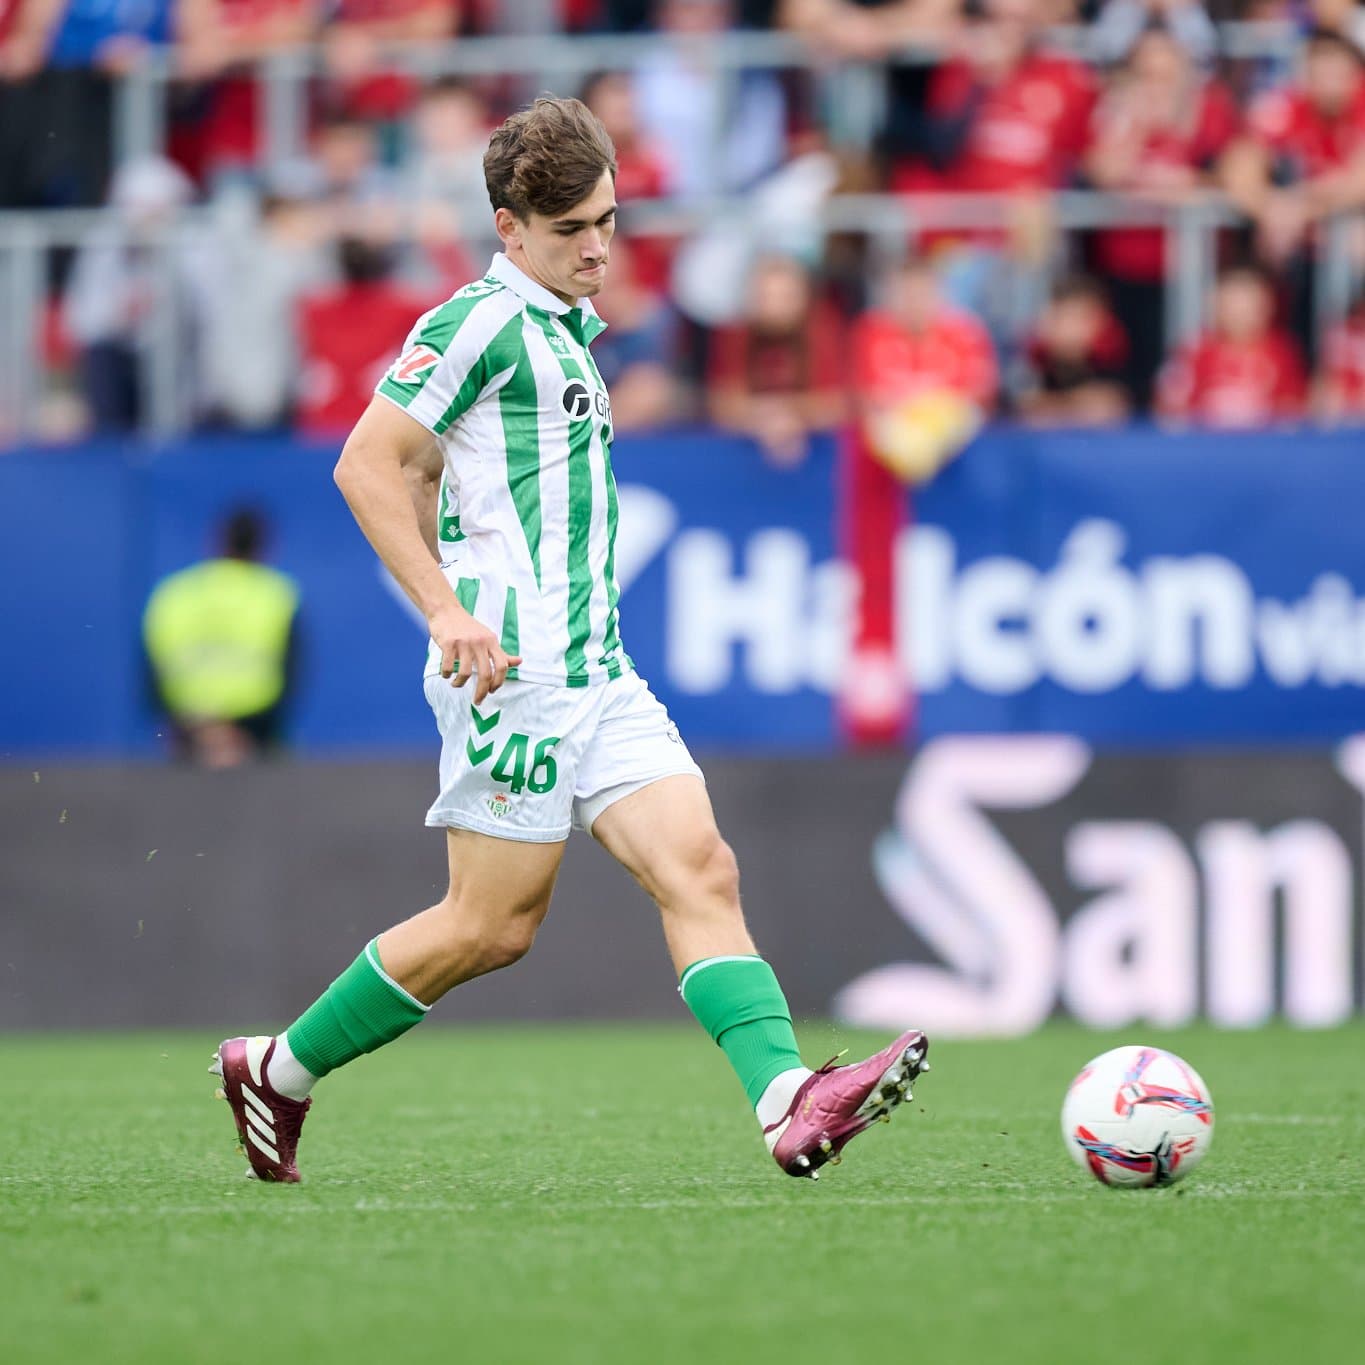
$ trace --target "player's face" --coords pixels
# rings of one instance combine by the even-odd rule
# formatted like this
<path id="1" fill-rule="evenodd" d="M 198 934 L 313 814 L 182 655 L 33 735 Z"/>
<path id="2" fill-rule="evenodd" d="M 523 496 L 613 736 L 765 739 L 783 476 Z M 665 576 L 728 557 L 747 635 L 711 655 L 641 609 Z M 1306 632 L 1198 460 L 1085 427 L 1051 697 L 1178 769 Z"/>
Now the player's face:
<path id="1" fill-rule="evenodd" d="M 553 218 L 532 212 L 529 222 L 523 222 L 506 210 L 498 210 L 497 225 L 511 260 L 566 303 L 598 293 L 604 281 L 612 236 L 615 230 L 616 200 L 611 174 L 605 171 L 594 190 L 581 202 Z"/>

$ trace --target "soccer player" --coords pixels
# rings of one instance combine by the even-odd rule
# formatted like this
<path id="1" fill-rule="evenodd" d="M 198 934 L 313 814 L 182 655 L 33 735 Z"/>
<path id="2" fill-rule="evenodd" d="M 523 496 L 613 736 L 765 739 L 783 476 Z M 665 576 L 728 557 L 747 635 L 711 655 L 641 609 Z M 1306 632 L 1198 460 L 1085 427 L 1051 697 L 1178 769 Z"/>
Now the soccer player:
<path id="1" fill-rule="evenodd" d="M 285 1033 L 225 1040 L 213 1060 L 253 1174 L 264 1180 L 296 1182 L 296 1145 L 316 1079 L 406 1033 L 453 986 L 516 961 L 527 952 L 546 913 L 571 823 L 588 831 L 635 876 L 657 904 L 684 1001 L 725 1053 L 753 1105 L 768 1149 L 784 1172 L 812 1177 L 855 1136 L 899 1106 L 925 1064 L 925 1036 L 914 1029 L 857 1065 L 804 1068 L 781 987 L 744 926 L 735 858 L 717 830 L 702 775 L 667 714 L 625 655 L 618 630 L 614 548 L 619 507 L 610 465 L 611 409 L 588 346 L 603 327 L 589 300 L 602 287 L 615 223 L 614 150 L 602 124 L 577 100 L 540 99 L 495 130 L 483 164 L 502 246 L 486 275 L 422 317 L 342 451 L 335 478 L 370 543 L 426 618 L 431 638 L 423 687 L 441 731 L 440 792 L 425 821 L 447 831 L 450 888 L 440 901 L 378 936 Z M 437 563 L 422 526 L 435 526 L 445 562 Z M 432 469 L 440 469 L 439 515 Z"/>

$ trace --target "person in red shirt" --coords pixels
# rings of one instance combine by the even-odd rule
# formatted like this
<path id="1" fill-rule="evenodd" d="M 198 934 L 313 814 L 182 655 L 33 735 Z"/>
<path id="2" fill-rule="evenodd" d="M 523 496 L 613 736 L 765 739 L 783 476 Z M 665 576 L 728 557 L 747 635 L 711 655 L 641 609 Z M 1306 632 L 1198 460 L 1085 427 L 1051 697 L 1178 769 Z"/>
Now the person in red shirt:
<path id="1" fill-rule="evenodd" d="M 249 64 L 278 52 L 299 49 L 315 37 L 323 17 L 323 0 L 179 0 L 175 15 L 177 73 L 190 82 L 203 83 L 205 108 L 201 118 L 171 128 L 171 153 L 192 175 L 207 183 L 234 172 L 254 172 L 262 152 L 264 134 L 259 117 L 260 89 Z"/>
<path id="2" fill-rule="evenodd" d="M 1225 159 L 1223 179 L 1230 198 L 1252 219 L 1259 257 L 1285 276 L 1292 327 L 1311 363 L 1317 356 L 1316 277 L 1319 223 L 1335 214 L 1365 206 L 1365 71 L 1359 50 L 1337 31 L 1320 27 L 1307 36 L 1303 50 L 1301 83 L 1268 92 L 1254 103 L 1247 118 L 1247 135 L 1233 143 Z"/>
<path id="3" fill-rule="evenodd" d="M 1271 283 L 1259 266 L 1241 265 L 1226 269 L 1219 278 L 1214 295 L 1212 328 L 1180 349 L 1163 370 L 1158 380 L 1158 410 L 1161 416 L 1175 422 L 1242 429 L 1300 420 L 1304 416 L 1307 396 L 1305 374 L 1300 354 L 1293 340 L 1274 324 L 1275 298 Z"/>
<path id="4" fill-rule="evenodd" d="M 751 270 L 744 314 L 739 322 L 716 330 L 708 352 L 708 414 L 717 426 L 753 437 L 769 461 L 782 468 L 799 464 L 805 457 L 811 432 L 836 428 L 845 413 L 842 321 L 834 307 L 819 296 L 809 270 L 795 257 L 774 254 L 758 258 Z"/>
<path id="5" fill-rule="evenodd" d="M 1216 163 L 1238 130 L 1240 115 L 1230 91 L 1219 81 L 1205 78 L 1171 30 L 1160 25 L 1147 28 L 1111 79 L 1092 116 L 1084 165 L 1087 178 L 1097 188 L 1163 204 L 1185 203 L 1214 184 Z M 1125 379 L 1140 406 L 1146 408 L 1164 350 L 1165 282 L 1175 263 L 1168 258 L 1169 238 L 1162 228 L 1114 228 L 1094 234 L 1092 264 L 1106 281 L 1115 308 L 1124 321 L 1131 345 Z"/>
<path id="6" fill-rule="evenodd" d="M 1258 247 L 1268 263 L 1279 267 L 1307 244 L 1313 224 L 1333 212 L 1365 205 L 1365 75 L 1360 52 L 1346 39 L 1331 29 L 1316 29 L 1307 36 L 1303 50 L 1302 83 L 1269 92 L 1254 103 L 1247 118 L 1246 134 L 1232 145 L 1224 161 L 1223 178 L 1228 193 L 1255 223 Z"/>
<path id="7" fill-rule="evenodd" d="M 1328 330 L 1323 342 L 1321 368 L 1313 393 L 1313 413 L 1318 420 L 1328 425 L 1359 424 L 1365 420 L 1365 291 L 1357 295 L 1348 314 Z"/>
<path id="8" fill-rule="evenodd" d="M 904 478 L 925 478 L 960 449 L 981 419 L 995 407 L 999 387 L 999 372 L 989 332 L 976 317 L 943 301 L 934 264 L 917 257 L 898 266 L 884 290 L 881 306 L 865 313 L 854 326 L 851 345 L 854 390 L 861 424 L 874 453 Z"/>
<path id="9" fill-rule="evenodd" d="M 343 238 L 338 245 L 343 284 L 332 290 L 305 298 L 299 306 L 297 331 L 303 362 L 295 412 L 295 429 L 306 435 L 322 437 L 343 436 L 354 426 L 372 398 L 374 388 L 407 337 L 414 314 L 422 311 L 426 304 L 389 280 L 390 262 L 388 250 L 357 238 Z"/>
<path id="10" fill-rule="evenodd" d="M 962 28 L 958 52 L 936 70 L 928 91 L 928 112 L 934 123 L 934 155 L 943 188 L 963 191 L 1016 193 L 1045 191 L 1066 185 L 1084 150 L 1088 120 L 1097 93 L 1092 75 L 1081 62 L 1043 46 L 1044 6 L 1037 0 L 987 0 L 983 13 Z"/>
<path id="11" fill-rule="evenodd" d="M 328 0 L 327 24 L 322 36 L 322 48 L 327 79 L 322 93 L 326 107 L 353 117 L 389 124 L 406 115 L 420 94 L 417 81 L 385 61 L 380 49 L 383 44 L 395 42 L 442 44 L 454 38 L 462 21 L 462 0 Z"/>
<path id="12" fill-rule="evenodd" d="M 893 170 L 892 187 L 905 192 L 950 191 L 1009 195 L 1007 230 L 947 234 L 957 247 L 943 270 L 943 288 L 953 301 L 984 319 L 999 345 L 1010 344 L 1043 303 L 1039 294 L 1040 268 L 1052 249 L 1055 237 L 1049 213 L 1049 194 L 1071 182 L 1083 153 L 1096 87 L 1089 69 L 1071 57 L 1048 49 L 1041 38 L 1046 15 L 1042 0 L 987 0 L 985 11 L 962 27 L 957 52 L 933 72 L 927 93 L 928 158 Z M 944 236 L 922 241 L 921 248 L 942 249 Z"/>
<path id="13" fill-rule="evenodd" d="M 840 551 L 859 583 L 853 631 L 853 658 L 838 705 L 841 726 L 854 743 L 872 745 L 900 742 L 911 720 L 912 704 L 896 641 L 898 615 L 894 550 L 906 513 L 905 481 L 927 479 L 966 443 L 982 418 L 995 407 L 1000 377 L 990 336 L 980 320 L 944 302 L 933 262 L 915 257 L 898 266 L 880 288 L 877 303 L 854 323 L 850 346 L 856 415 L 841 449 L 838 526 Z"/>

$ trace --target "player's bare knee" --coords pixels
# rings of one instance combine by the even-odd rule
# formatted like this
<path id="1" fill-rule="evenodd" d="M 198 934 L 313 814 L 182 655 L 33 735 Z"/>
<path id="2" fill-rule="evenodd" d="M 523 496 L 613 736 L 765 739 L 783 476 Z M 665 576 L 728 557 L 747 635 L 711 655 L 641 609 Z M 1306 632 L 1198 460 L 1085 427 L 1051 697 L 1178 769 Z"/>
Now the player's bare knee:
<path id="1" fill-rule="evenodd" d="M 513 965 L 529 952 L 533 944 L 539 925 L 539 919 L 528 916 L 522 916 L 500 926 L 488 935 L 483 945 L 483 959 L 487 971 L 498 970 Z"/>
<path id="2" fill-rule="evenodd" d="M 713 913 L 732 909 L 735 914 L 739 913 L 739 870 L 737 860 L 730 846 L 715 831 L 690 841 L 670 866 L 656 893 L 656 899 L 663 909 L 683 910 L 703 904 Z"/>

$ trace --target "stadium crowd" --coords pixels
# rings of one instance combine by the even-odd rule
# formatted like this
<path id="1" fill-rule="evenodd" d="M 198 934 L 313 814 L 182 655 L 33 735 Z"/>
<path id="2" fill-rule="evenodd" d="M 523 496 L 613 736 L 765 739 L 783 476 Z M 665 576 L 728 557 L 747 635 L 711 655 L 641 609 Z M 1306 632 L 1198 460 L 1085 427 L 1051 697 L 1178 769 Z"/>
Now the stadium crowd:
<path id="1" fill-rule="evenodd" d="M 495 246 L 480 161 L 489 128 L 543 84 L 520 74 L 419 78 L 402 53 L 472 35 L 643 32 L 704 39 L 737 28 L 793 32 L 818 59 L 799 69 L 752 68 L 716 82 L 700 44 L 655 43 L 628 69 L 600 69 L 572 88 L 599 114 L 618 146 L 621 229 L 599 310 L 612 325 L 595 349 L 621 431 L 700 417 L 752 435 L 775 463 L 800 460 L 809 433 L 863 413 L 871 441 L 910 478 L 934 465 L 914 434 L 930 428 L 949 446 L 997 415 L 1041 425 L 1108 425 L 1142 415 L 1223 426 L 1365 418 L 1365 305 L 1320 331 L 1314 308 L 1327 222 L 1345 213 L 1352 261 L 1365 193 L 1365 12 L 1349 0 L 1259 0 L 1206 6 L 1195 0 L 317 0 L 0 0 L 0 210 L 108 206 L 78 250 L 53 252 L 39 347 L 46 379 L 41 434 L 133 429 L 146 417 L 144 326 L 153 297 L 172 299 L 195 423 L 210 428 L 340 434 L 353 422 L 416 315 L 480 271 Z M 1155 225 L 1059 229 L 1054 196 L 1069 188 L 1092 188 L 1163 206 L 1225 194 L 1243 221 L 1215 236 L 1216 280 L 1202 332 L 1171 352 L 1166 345 L 1171 236 Z M 864 233 L 823 231 L 820 205 L 836 191 L 989 194 L 1002 206 L 995 225 L 921 231 L 888 260 Z M 113 165 L 114 84 L 154 48 L 168 60 L 165 155 Z M 318 54 L 299 156 L 266 158 L 258 59 L 310 47 Z M 849 147 L 822 71 L 845 62 L 883 65 L 886 96 L 872 146 Z M 1217 23 L 1230 19 L 1282 20 L 1290 37 L 1278 56 L 1228 57 Z M 200 228 L 153 252 L 149 240 L 193 211 Z M 1084 59 L 1054 39 L 1057 25 L 1084 25 Z M 707 207 L 736 194 L 749 206 L 741 216 Z"/>

